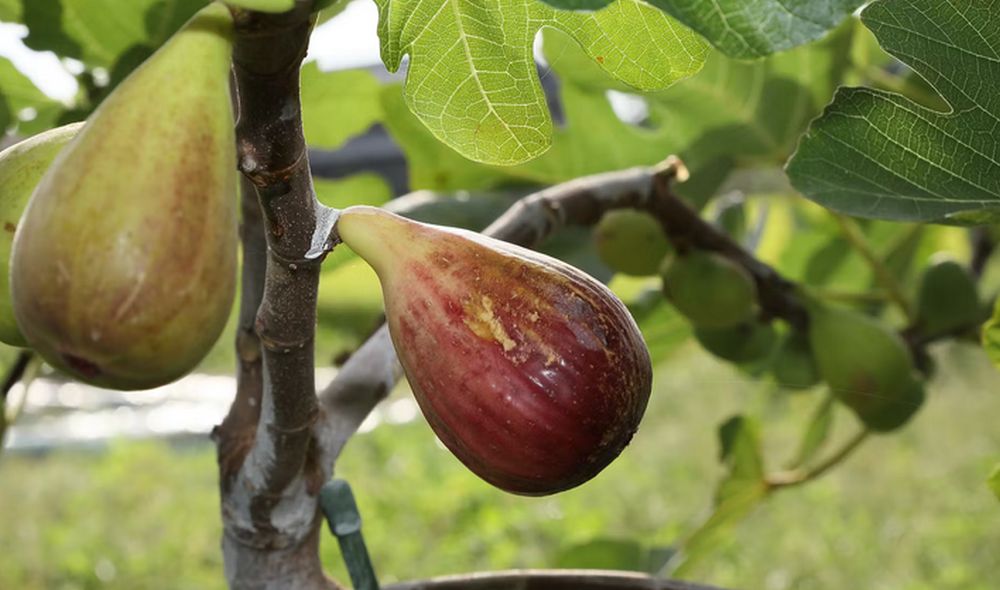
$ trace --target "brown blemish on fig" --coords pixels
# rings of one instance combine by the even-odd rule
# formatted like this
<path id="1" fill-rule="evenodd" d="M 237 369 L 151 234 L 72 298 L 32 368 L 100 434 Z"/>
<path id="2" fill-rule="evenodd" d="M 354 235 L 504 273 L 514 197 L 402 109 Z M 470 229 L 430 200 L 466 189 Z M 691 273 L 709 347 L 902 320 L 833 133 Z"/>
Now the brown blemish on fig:
<path id="1" fill-rule="evenodd" d="M 67 366 L 73 371 L 86 378 L 91 379 L 99 377 L 102 373 L 101 368 L 96 364 L 86 359 L 72 354 L 65 353 L 61 355 Z"/>
<path id="2" fill-rule="evenodd" d="M 4 223 L 4 230 L 12 234 L 15 233 L 16 229 L 16 225 L 8 221 Z"/>

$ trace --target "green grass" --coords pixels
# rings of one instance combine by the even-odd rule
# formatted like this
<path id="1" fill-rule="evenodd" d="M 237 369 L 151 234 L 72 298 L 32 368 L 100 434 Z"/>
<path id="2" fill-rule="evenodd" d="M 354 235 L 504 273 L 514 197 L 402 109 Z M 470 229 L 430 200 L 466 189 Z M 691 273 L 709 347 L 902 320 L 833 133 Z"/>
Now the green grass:
<path id="1" fill-rule="evenodd" d="M 475 570 L 554 566 L 573 563 L 571 548 L 596 538 L 634 540 L 646 548 L 669 546 L 704 519 L 719 474 L 715 427 L 734 412 L 747 411 L 763 420 L 770 464 L 777 468 L 793 452 L 798 430 L 818 398 L 814 395 L 783 396 L 688 347 L 658 369 L 649 414 L 631 447 L 598 478 L 575 490 L 549 498 L 522 498 L 501 493 L 480 482 L 436 443 L 424 421 L 382 427 L 354 439 L 347 447 L 336 474 L 351 481 L 365 520 L 365 534 L 382 580 L 388 581 Z M 974 590 L 995 588 L 1000 569 L 1000 505 L 984 482 L 1000 453 L 1000 390 L 996 374 L 980 357 L 953 348 L 941 351 L 942 373 L 932 386 L 929 404 L 903 433 L 871 439 L 854 457 L 817 482 L 772 496 L 693 570 L 692 578 L 726 587 L 760 590 Z M 124 589 L 223 588 L 214 451 L 208 444 L 177 447 L 155 442 L 118 443 L 102 454 L 63 451 L 40 459 L 8 455 L 0 460 L 0 588 L 33 589 L 119 588 Z M 324 530 L 323 561 L 333 576 L 346 579 L 332 538 Z M 838 415 L 836 437 L 848 436 L 854 424 L 846 413 Z"/>

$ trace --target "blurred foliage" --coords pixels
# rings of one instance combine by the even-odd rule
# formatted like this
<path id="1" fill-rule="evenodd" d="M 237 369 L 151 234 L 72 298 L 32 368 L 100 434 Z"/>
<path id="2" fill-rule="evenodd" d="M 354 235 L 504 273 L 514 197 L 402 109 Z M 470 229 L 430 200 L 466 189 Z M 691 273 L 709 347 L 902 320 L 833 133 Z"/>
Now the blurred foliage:
<path id="1" fill-rule="evenodd" d="M 790 457 L 817 401 L 813 396 L 787 396 L 688 346 L 658 368 L 647 419 L 623 456 L 589 484 L 554 497 L 528 498 L 507 495 L 479 481 L 438 444 L 422 418 L 407 424 L 385 424 L 350 441 L 336 474 L 351 481 L 364 518 L 365 536 L 383 582 L 473 570 L 591 564 L 615 568 L 657 569 L 670 555 L 669 548 L 697 525 L 719 472 L 716 426 L 738 408 L 750 419 L 768 421 L 759 443 L 767 456 Z M 936 350 L 942 370 L 933 382 L 928 407 L 899 435 L 873 441 L 839 469 L 803 489 L 769 498 L 737 526 L 720 532 L 716 547 L 687 574 L 700 581 L 733 588 L 840 590 L 847 588 L 891 588 L 895 590 L 990 590 L 1000 569 L 1000 533 L 995 525 L 996 500 L 982 480 L 996 462 L 1000 433 L 993 426 L 1000 409 L 1000 394 L 992 368 L 970 347 L 949 344 Z M 214 450 L 207 444 L 187 446 L 121 441 L 102 454 L 63 450 L 44 457 L 5 455 L 0 461 L 0 587 L 22 590 L 111 588 L 158 590 L 223 588 Z M 347 580 L 334 540 L 323 530 L 322 561 L 332 576 Z M 840 408 L 832 437 L 842 439 L 855 427 L 849 415 Z"/>

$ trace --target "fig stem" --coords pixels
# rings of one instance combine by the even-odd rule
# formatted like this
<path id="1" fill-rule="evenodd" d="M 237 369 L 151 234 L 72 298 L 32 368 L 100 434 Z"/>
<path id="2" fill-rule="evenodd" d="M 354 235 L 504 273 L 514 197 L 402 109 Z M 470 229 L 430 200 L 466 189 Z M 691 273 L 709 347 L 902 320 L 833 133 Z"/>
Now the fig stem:
<path id="1" fill-rule="evenodd" d="M 332 471 L 332 460 L 325 454 L 314 377 L 314 336 L 319 267 L 323 252 L 313 257 L 314 237 L 324 218 L 313 189 L 302 122 L 298 79 L 315 19 L 312 0 L 298 0 L 291 11 L 275 15 L 246 10 L 234 11 L 235 31 L 233 66 L 238 117 L 236 127 L 238 167 L 246 178 L 244 212 L 253 209 L 255 196 L 261 220 L 244 227 L 245 272 L 239 342 L 241 390 L 227 420 L 216 434 L 222 478 L 223 554 L 229 587 L 333 589 L 338 586 L 324 576 L 318 557 L 318 491 Z M 290 345 L 283 347 L 262 347 L 260 341 Z"/>
<path id="2" fill-rule="evenodd" d="M 909 300 L 901 284 L 874 251 L 858 225 L 853 219 L 840 214 L 831 214 L 842 234 L 849 244 L 865 261 L 871 269 L 877 281 L 885 291 L 890 301 L 894 303 L 905 316 L 911 325 L 916 320 L 914 307 Z"/>
<path id="3" fill-rule="evenodd" d="M 825 459 L 808 469 L 796 469 L 773 473 L 765 477 L 765 482 L 768 487 L 768 492 L 772 492 L 786 488 L 801 485 L 816 479 L 851 456 L 868 438 L 871 433 L 867 428 L 863 428 L 842 444 L 838 449 Z"/>
<path id="4" fill-rule="evenodd" d="M 242 263 L 238 323 L 235 341 L 237 365 L 237 392 L 228 413 L 223 422 L 213 430 L 212 436 L 217 445 L 217 457 L 220 468 L 220 479 L 223 489 L 227 490 L 251 446 L 260 416 L 260 404 L 263 390 L 262 353 L 259 339 L 254 329 L 256 316 L 263 298 L 264 282 L 267 259 L 267 247 L 262 213 L 255 187 L 246 176 L 241 176 L 241 217 L 240 236 L 242 248 Z"/>
<path id="5" fill-rule="evenodd" d="M 4 378 L 2 393 L 0 397 L 0 451 L 2 451 L 6 432 L 9 426 L 15 422 L 25 405 L 31 383 L 37 375 L 43 362 L 40 357 L 32 351 L 25 350 L 20 352 Z M 24 389 L 16 399 L 11 399 L 7 396 L 18 382 L 23 383 Z"/>
<path id="6" fill-rule="evenodd" d="M 857 305 L 866 305 L 874 303 L 881 303 L 888 300 L 888 296 L 884 291 L 858 292 L 844 291 L 833 289 L 818 289 L 814 288 L 810 291 L 818 298 L 827 301 L 845 303 Z"/>

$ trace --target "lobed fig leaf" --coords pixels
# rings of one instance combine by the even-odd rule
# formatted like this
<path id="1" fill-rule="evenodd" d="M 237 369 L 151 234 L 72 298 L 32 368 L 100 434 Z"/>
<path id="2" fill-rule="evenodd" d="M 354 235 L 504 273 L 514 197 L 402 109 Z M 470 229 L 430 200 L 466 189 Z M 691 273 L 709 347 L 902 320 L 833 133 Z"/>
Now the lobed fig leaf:
<path id="1" fill-rule="evenodd" d="M 669 243 L 658 221 L 647 213 L 629 209 L 621 209 L 605 213 L 594 230 L 595 245 L 600 259 L 614 271 L 633 276 L 651 276 L 657 273 L 670 247 Z"/>
<path id="2" fill-rule="evenodd" d="M 78 133 L 83 123 L 74 123 L 46 131 L 7 148 L 0 153 L 0 221 L 2 228 L 0 235 L 0 342 L 14 346 L 27 347 L 27 342 L 17 326 L 10 295 L 9 276 L 9 264 L 14 235 L 30 197 L 42 177 L 62 148 Z"/>
<path id="3" fill-rule="evenodd" d="M 661 271 L 664 294 L 671 303 L 697 327 L 709 329 L 730 327 L 750 320 L 756 312 L 756 285 L 748 272 L 736 263 L 718 253 L 702 251 L 695 251 L 675 256 L 666 261 Z"/>
<path id="4" fill-rule="evenodd" d="M 234 128 L 229 89 L 229 72 L 232 48 L 232 18 L 227 7 L 214 2 L 193 17 L 180 31 L 112 92 L 50 166 L 31 198 L 15 237 L 11 261 L 11 290 L 16 321 L 29 344 L 50 364 L 86 382 L 119 389 L 149 389 L 180 377 L 196 365 L 218 337 L 228 317 L 235 291 L 237 213 Z"/>
<path id="5" fill-rule="evenodd" d="M 344 209 L 338 222 L 339 237 L 374 268 L 382 284 L 389 329 L 401 363 L 423 413 L 441 441 L 475 474 L 497 487 L 521 495 L 545 495 L 572 488 L 592 478 L 622 452 L 636 430 L 647 403 L 651 385 L 650 358 L 637 326 L 623 304 L 600 282 L 559 260 L 469 231 L 422 224 L 373 207 L 356 206 Z"/>
<path id="6" fill-rule="evenodd" d="M 810 320 L 809 339 L 821 377 L 829 386 L 837 399 L 853 410 L 862 422 L 874 430 L 882 431 L 894 429 L 907 421 L 919 408 L 923 400 L 922 385 L 915 379 L 912 356 L 900 336 L 875 319 L 853 311 L 810 303 L 808 307 Z"/>
<path id="7" fill-rule="evenodd" d="M 929 338 L 951 333 L 957 330 L 968 329 L 977 325 L 984 319 L 977 291 L 975 280 L 966 268 L 952 260 L 940 260 L 927 267 L 921 277 L 916 300 L 917 324 L 922 333 Z"/>

